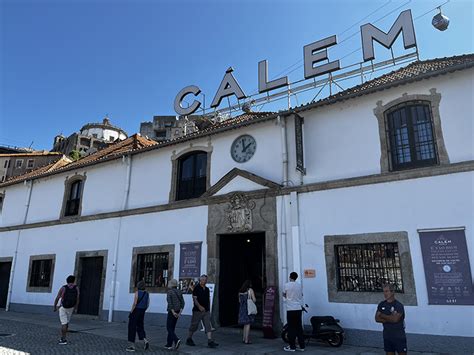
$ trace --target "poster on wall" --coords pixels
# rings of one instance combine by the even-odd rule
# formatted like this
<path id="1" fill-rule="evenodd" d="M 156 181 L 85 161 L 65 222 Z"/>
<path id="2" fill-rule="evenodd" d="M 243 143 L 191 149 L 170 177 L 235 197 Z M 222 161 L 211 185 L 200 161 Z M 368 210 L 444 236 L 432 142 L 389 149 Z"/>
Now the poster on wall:
<path id="1" fill-rule="evenodd" d="M 184 293 L 192 293 L 195 284 L 199 283 L 199 277 L 201 273 L 201 252 L 202 242 L 190 242 L 188 243 L 180 243 L 180 252 L 179 275 L 179 289 Z"/>
<path id="2" fill-rule="evenodd" d="M 462 228 L 457 230 L 419 231 L 420 241 L 424 267 L 428 296 L 428 303 L 434 305 L 474 305 L 474 298 L 472 280 L 468 253 L 465 235 L 465 231 Z"/>

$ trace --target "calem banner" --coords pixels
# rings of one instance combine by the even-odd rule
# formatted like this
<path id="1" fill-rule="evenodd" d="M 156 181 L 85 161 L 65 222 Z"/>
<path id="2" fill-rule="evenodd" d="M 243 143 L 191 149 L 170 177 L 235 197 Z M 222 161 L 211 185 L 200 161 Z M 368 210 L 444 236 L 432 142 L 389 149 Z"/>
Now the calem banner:
<path id="1" fill-rule="evenodd" d="M 458 229 L 456 230 L 441 230 L 419 231 L 419 234 L 427 288 L 428 298 L 428 303 L 434 305 L 474 305 L 474 298 L 471 271 L 464 229 Z"/>

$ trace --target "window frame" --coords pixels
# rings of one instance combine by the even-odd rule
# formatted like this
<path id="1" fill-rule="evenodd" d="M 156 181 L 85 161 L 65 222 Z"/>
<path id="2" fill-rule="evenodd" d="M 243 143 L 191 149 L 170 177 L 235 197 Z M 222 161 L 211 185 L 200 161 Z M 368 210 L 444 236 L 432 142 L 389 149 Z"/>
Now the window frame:
<path id="1" fill-rule="evenodd" d="M 63 202 L 60 214 L 60 219 L 67 218 L 73 218 L 81 216 L 82 211 L 83 193 L 84 192 L 86 177 L 87 179 L 86 172 L 82 175 L 76 174 L 70 177 L 66 177 L 65 182 L 65 186 L 63 196 Z M 78 207 L 77 208 L 77 214 L 66 214 L 69 204 L 71 203 L 70 196 L 73 185 L 80 181 L 81 186 L 78 197 L 73 200 L 77 200 Z"/>
<path id="2" fill-rule="evenodd" d="M 56 254 L 44 254 L 42 255 L 31 255 L 29 261 L 28 276 L 26 280 L 26 292 L 43 293 L 52 293 L 52 287 L 54 279 L 55 264 Z M 51 267 L 48 286 L 31 286 L 31 279 L 33 275 L 33 262 L 43 261 L 44 260 L 51 260 Z"/>
<path id="3" fill-rule="evenodd" d="M 199 182 L 198 179 L 202 179 L 202 177 L 198 177 L 196 173 L 198 160 L 198 157 L 205 156 L 206 162 L 206 171 L 207 169 L 207 153 L 202 151 L 195 151 L 181 156 L 178 160 L 177 185 L 176 198 L 177 201 L 193 199 L 194 198 L 198 198 L 208 190 L 204 183 L 204 190 L 196 192 L 196 186 Z M 183 187 L 184 183 L 182 176 L 183 168 L 184 163 L 190 160 L 191 158 L 192 170 L 193 174 L 189 182 L 192 187 L 192 193 L 189 194 Z M 204 178 L 207 179 L 207 177 Z"/>
<path id="4" fill-rule="evenodd" d="M 29 169 L 33 169 L 34 167 L 35 160 L 33 159 L 29 159 L 27 160 L 27 164 L 26 168 Z M 30 167 L 30 162 L 32 163 Z"/>
<path id="5" fill-rule="evenodd" d="M 136 291 L 136 285 L 139 280 L 137 280 L 138 270 L 138 263 L 139 255 L 155 254 L 166 253 L 168 254 L 168 277 L 167 275 L 168 280 L 174 279 L 175 244 L 168 244 L 166 245 L 158 245 L 150 246 L 134 247 L 132 251 L 131 269 L 130 278 L 129 292 L 132 293 Z M 153 293 L 167 293 L 167 287 L 151 286 L 147 286 L 146 288 L 148 292 Z"/>
<path id="6" fill-rule="evenodd" d="M 15 169 L 21 169 L 23 166 L 23 160 L 25 159 L 16 159 L 15 162 Z M 20 164 L 17 163 L 20 162 Z"/>
<path id="7" fill-rule="evenodd" d="M 208 141 L 208 146 L 198 146 L 194 147 L 192 146 L 179 152 L 178 155 L 174 150 L 171 159 L 172 166 L 171 177 L 171 182 L 170 187 L 169 202 L 182 201 L 186 201 L 187 199 L 178 200 L 178 185 L 179 171 L 180 159 L 184 158 L 189 155 L 193 153 L 203 152 L 207 154 L 206 183 L 206 191 L 210 188 L 211 176 L 211 165 L 212 147 L 210 141 Z M 195 198 L 202 198 L 201 196 Z"/>
<path id="8" fill-rule="evenodd" d="M 327 279 L 328 301 L 332 303 L 363 304 L 378 304 L 383 298 L 382 292 L 352 291 L 340 291 L 337 287 L 337 263 L 335 251 L 335 246 L 342 245 L 362 244 L 385 243 L 397 243 L 400 257 L 401 274 L 403 283 L 403 293 L 397 293 L 397 298 L 406 305 L 417 305 L 416 288 L 414 278 L 410 246 L 407 231 L 399 231 L 397 232 L 386 232 L 345 235 L 324 235 L 324 241 L 325 255 Z"/>
<path id="9" fill-rule="evenodd" d="M 403 170 L 434 167 L 440 165 L 444 165 L 449 164 L 449 159 L 444 142 L 439 109 L 441 98 L 441 94 L 436 92 L 436 88 L 431 88 L 428 95 L 424 94 L 415 94 L 409 95 L 405 93 L 400 97 L 389 102 L 384 105 L 382 101 L 377 101 L 376 106 L 373 111 L 376 117 L 378 122 L 380 146 L 381 153 L 380 160 L 381 173 L 399 173 Z M 419 101 L 428 103 L 431 109 L 431 121 L 433 138 L 433 142 L 436 152 L 437 160 L 437 164 L 423 164 L 415 166 L 408 166 L 402 169 L 398 169 L 393 166 L 392 158 L 390 152 L 390 143 L 387 134 L 388 130 L 386 116 L 387 112 L 399 105 Z"/>

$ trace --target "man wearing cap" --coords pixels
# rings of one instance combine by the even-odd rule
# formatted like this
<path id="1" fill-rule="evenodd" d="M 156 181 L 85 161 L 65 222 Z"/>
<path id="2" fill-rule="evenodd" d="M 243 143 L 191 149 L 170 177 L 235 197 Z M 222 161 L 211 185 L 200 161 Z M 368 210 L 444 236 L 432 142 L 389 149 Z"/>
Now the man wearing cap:
<path id="1" fill-rule="evenodd" d="M 213 341 L 212 336 L 212 332 L 210 320 L 210 289 L 206 286 L 207 280 L 207 275 L 201 275 L 199 280 L 199 284 L 194 287 L 193 294 L 193 301 L 194 305 L 191 323 L 189 330 L 189 334 L 186 343 L 189 346 L 196 346 L 192 338 L 193 335 L 201 321 L 203 322 L 208 339 L 208 347 L 213 348 L 217 347 L 219 345 Z"/>
<path id="2" fill-rule="evenodd" d="M 175 351 L 179 348 L 181 340 L 177 336 L 175 332 L 176 325 L 179 318 L 184 308 L 185 302 L 181 290 L 177 289 L 178 284 L 177 280 L 173 279 L 168 282 L 167 303 L 167 309 L 168 313 L 167 318 L 167 332 L 168 330 L 167 342 L 165 346 L 166 349 L 171 350 L 173 349 L 173 342 Z"/>

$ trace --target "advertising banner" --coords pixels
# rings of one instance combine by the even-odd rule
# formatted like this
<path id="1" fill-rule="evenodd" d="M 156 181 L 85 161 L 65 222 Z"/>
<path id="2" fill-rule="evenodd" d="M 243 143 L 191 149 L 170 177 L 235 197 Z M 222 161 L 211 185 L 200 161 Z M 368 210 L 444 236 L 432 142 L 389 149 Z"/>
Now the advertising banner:
<path id="1" fill-rule="evenodd" d="M 201 252 L 202 242 L 191 242 L 189 243 L 180 243 L 180 252 L 179 275 L 179 287 L 183 293 L 191 293 L 194 286 L 198 281 L 199 277 L 201 273 Z"/>
<path id="2" fill-rule="evenodd" d="M 468 252 L 464 230 L 419 231 L 420 242 L 421 246 L 429 304 L 438 305 L 474 305 L 474 298 L 472 280 Z"/>

